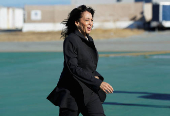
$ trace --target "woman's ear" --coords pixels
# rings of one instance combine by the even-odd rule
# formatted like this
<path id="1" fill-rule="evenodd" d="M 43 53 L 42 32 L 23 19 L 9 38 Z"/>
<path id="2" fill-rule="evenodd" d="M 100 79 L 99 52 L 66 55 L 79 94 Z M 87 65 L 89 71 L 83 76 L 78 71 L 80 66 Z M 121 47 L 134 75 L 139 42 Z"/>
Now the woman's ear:
<path id="1" fill-rule="evenodd" d="M 77 21 L 75 21 L 75 25 L 78 27 L 79 26 L 79 22 Z"/>

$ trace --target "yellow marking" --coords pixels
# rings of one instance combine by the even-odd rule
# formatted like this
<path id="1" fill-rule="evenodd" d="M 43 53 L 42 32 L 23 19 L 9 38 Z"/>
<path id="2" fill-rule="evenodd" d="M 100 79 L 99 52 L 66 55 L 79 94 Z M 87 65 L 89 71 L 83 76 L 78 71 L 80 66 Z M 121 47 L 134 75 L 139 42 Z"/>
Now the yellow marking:
<path id="1" fill-rule="evenodd" d="M 161 54 L 165 54 L 170 53 L 170 51 L 158 51 L 154 52 L 147 52 L 133 53 L 128 53 L 114 54 L 101 54 L 98 56 L 103 57 L 117 56 L 134 56 L 147 55 Z"/>

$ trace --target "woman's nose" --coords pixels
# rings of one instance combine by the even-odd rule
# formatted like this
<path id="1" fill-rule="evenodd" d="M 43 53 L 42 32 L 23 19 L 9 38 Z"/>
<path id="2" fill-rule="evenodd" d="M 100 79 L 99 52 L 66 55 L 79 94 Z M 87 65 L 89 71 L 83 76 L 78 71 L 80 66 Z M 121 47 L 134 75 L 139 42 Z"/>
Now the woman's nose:
<path id="1" fill-rule="evenodd" d="M 92 25 L 93 25 L 93 21 L 90 21 L 89 24 Z"/>

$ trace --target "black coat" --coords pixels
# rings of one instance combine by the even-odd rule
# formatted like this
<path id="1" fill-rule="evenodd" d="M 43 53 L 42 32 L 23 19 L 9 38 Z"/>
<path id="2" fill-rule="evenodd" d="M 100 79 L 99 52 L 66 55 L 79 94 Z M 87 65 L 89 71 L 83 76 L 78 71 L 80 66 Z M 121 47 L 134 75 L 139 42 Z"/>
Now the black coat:
<path id="1" fill-rule="evenodd" d="M 83 106 L 87 104 L 91 94 L 93 92 L 97 93 L 102 102 L 105 100 L 106 94 L 100 89 L 100 85 L 104 79 L 96 70 L 98 61 L 98 53 L 96 49 L 92 38 L 88 35 L 87 34 L 88 40 L 77 30 L 73 33 L 69 34 L 69 36 L 65 38 L 63 47 L 64 57 L 64 67 L 62 72 L 58 83 L 56 88 L 51 92 L 47 98 L 49 100 L 55 105 L 60 107 L 63 108 L 68 108 L 74 110 L 78 110 L 78 107 L 83 104 Z M 97 79 L 93 76 L 97 76 L 101 79 Z"/>

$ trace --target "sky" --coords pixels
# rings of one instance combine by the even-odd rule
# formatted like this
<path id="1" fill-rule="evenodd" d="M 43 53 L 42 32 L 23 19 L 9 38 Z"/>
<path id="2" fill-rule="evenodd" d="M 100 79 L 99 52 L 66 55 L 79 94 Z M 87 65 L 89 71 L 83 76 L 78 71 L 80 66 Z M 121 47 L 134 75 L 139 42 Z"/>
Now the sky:
<path id="1" fill-rule="evenodd" d="M 62 4 L 71 4 L 71 0 L 0 0 L 0 6 L 9 7 L 22 7 L 23 9 L 24 5 L 47 5 Z"/>

